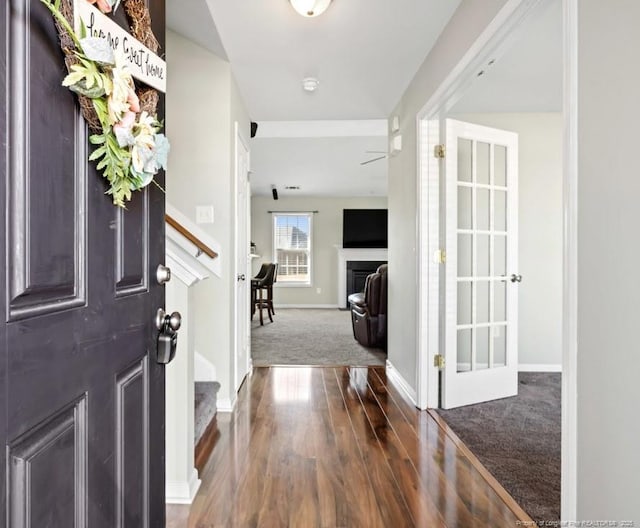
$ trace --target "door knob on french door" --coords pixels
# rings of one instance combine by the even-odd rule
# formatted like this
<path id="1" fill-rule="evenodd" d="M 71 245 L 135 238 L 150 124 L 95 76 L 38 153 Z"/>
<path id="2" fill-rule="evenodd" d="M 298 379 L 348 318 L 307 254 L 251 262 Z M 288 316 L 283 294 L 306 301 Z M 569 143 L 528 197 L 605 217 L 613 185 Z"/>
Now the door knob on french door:
<path id="1" fill-rule="evenodd" d="M 237 276 L 237 280 L 240 281 L 245 281 L 246 279 L 246 278 L 245 274 L 240 274 Z"/>
<path id="2" fill-rule="evenodd" d="M 510 278 L 511 282 L 514 283 L 520 283 L 522 280 L 522 275 L 518 274 L 512 274 Z"/>
<path id="3" fill-rule="evenodd" d="M 163 285 L 171 280 L 171 270 L 169 267 L 159 264 L 156 270 L 156 277 L 158 284 Z"/>

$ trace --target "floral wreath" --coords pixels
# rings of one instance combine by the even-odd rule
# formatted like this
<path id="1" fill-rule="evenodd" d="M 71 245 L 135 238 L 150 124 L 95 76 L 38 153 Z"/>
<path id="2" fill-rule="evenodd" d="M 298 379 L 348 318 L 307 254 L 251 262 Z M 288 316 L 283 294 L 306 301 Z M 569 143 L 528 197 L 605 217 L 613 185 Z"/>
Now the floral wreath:
<path id="1" fill-rule="evenodd" d="M 157 117 L 158 94 L 154 89 L 146 87 L 137 90 L 124 56 L 114 51 L 106 39 L 88 36 L 83 25 L 79 35 L 72 29 L 73 13 L 72 0 L 40 0 L 54 16 L 68 72 L 62 83 L 78 95 L 81 111 L 92 133 L 89 140 L 96 147 L 88 159 L 97 162 L 97 168 L 109 183 L 109 188 L 106 193 L 111 195 L 114 205 L 125 207 L 125 202 L 131 200 L 132 192 L 143 188 L 153 181 L 159 187 L 153 178 L 161 168 L 166 169 L 169 146 L 167 138 L 159 132 L 162 126 Z M 152 32 L 149 12 L 143 0 L 123 0 L 122 4 L 127 14 L 133 35 L 155 53 L 159 46 Z M 117 9 L 121 0 L 85 0 L 96 5 L 105 14 Z"/>

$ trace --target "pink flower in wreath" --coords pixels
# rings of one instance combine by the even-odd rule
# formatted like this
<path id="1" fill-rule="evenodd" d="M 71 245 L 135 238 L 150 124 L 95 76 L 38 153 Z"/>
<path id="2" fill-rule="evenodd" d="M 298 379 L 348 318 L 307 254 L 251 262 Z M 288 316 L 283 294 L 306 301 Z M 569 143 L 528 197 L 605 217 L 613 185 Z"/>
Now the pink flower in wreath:
<path id="1" fill-rule="evenodd" d="M 112 8 L 110 3 L 109 0 L 87 0 L 92 4 L 96 4 L 97 2 L 97 5 L 101 12 L 106 13 L 112 12 Z"/>
<path id="2" fill-rule="evenodd" d="M 134 88 L 130 86 L 128 93 L 127 101 L 129 105 L 130 111 L 137 113 L 139 113 L 141 109 L 140 106 L 139 98 L 136 93 Z"/>
<path id="3" fill-rule="evenodd" d="M 122 119 L 118 124 L 114 125 L 114 129 L 121 128 L 127 130 L 131 130 L 132 127 L 136 120 L 136 114 L 131 111 L 125 113 Z"/>

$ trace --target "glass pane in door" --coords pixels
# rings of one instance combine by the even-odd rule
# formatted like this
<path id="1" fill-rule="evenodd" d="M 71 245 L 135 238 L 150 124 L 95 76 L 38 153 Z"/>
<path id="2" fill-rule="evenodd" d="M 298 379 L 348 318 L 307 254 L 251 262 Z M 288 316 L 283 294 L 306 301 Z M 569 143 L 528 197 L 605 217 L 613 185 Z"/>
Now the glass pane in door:
<path id="1" fill-rule="evenodd" d="M 475 370 L 489 369 L 490 363 L 490 327 L 482 327 L 475 330 L 476 340 L 476 353 Z"/>
<path id="2" fill-rule="evenodd" d="M 458 229 L 472 229 L 472 188 L 470 187 L 458 186 Z"/>
<path id="3" fill-rule="evenodd" d="M 499 145 L 494 145 L 494 184 L 497 186 L 506 187 L 507 163 L 507 150 L 505 146 Z"/>
<path id="4" fill-rule="evenodd" d="M 459 325 L 467 325 L 472 323 L 472 282 L 461 282 L 458 284 L 457 301 L 458 316 L 457 321 Z"/>
<path id="5" fill-rule="evenodd" d="M 476 150 L 477 152 L 477 183 L 487 185 L 490 183 L 490 144 L 482 142 L 477 142 Z"/>
<path id="6" fill-rule="evenodd" d="M 463 182 L 472 182 L 472 141 L 467 139 L 460 138 L 458 141 L 458 181 Z"/>
<path id="7" fill-rule="evenodd" d="M 472 339 L 472 331 L 469 329 L 463 329 L 457 331 L 457 371 L 462 372 L 471 371 Z"/>

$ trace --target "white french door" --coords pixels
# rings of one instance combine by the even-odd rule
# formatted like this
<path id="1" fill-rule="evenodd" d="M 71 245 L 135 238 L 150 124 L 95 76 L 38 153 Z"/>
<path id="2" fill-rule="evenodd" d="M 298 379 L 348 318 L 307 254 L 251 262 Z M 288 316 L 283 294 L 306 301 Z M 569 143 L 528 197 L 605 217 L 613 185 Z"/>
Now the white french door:
<path id="1" fill-rule="evenodd" d="M 445 185 L 445 247 L 446 255 L 443 321 L 445 366 L 442 381 L 442 407 L 446 409 L 516 395 L 518 367 L 517 333 L 518 285 L 521 278 L 518 273 L 518 136 L 514 133 L 448 119 L 445 123 L 446 132 Z"/>

